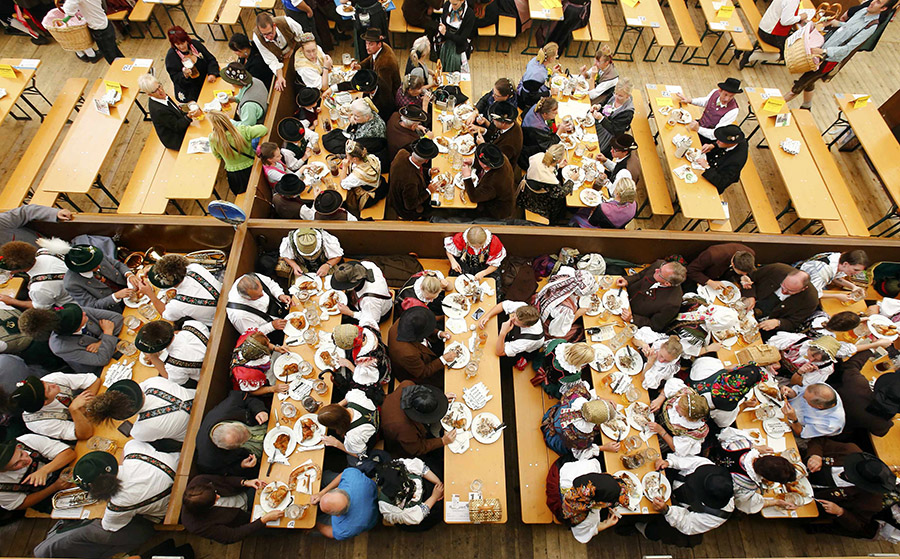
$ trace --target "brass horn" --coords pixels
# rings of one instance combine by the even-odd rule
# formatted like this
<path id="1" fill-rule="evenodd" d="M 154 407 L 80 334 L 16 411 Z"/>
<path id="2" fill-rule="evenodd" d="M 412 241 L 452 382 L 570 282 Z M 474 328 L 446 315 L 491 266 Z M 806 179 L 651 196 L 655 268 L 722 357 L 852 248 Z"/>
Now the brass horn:
<path id="1" fill-rule="evenodd" d="M 123 261 L 126 266 L 130 269 L 135 270 L 139 268 L 143 265 L 145 257 L 143 252 L 131 252 L 124 257 Z"/>
<path id="2" fill-rule="evenodd" d="M 143 258 L 144 262 L 147 263 L 153 264 L 160 260 L 166 253 L 165 249 L 161 247 L 156 246 L 152 246 L 144 253 Z"/>

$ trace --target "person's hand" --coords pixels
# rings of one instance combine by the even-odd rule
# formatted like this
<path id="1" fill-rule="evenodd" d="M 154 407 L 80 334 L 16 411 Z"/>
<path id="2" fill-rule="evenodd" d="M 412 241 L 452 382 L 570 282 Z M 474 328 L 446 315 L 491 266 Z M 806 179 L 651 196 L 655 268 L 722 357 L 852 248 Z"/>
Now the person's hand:
<path id="1" fill-rule="evenodd" d="M 796 391 L 792 389 L 788 386 L 782 386 L 780 390 L 782 397 L 787 400 L 796 397 Z"/>
<path id="2" fill-rule="evenodd" d="M 777 319 L 768 319 L 763 321 L 758 324 L 760 330 L 768 331 L 773 330 L 780 325 L 780 321 Z"/>
<path id="3" fill-rule="evenodd" d="M 685 96 L 681 93 L 675 93 L 675 97 L 682 103 L 690 103 L 690 100 Z"/>
<path id="4" fill-rule="evenodd" d="M 102 342 L 98 341 L 91 344 L 90 344 L 85 348 L 87 352 L 94 353 L 98 353 L 99 350 L 101 346 L 101 343 Z"/>
<path id="5" fill-rule="evenodd" d="M 318 492 L 310 496 L 310 504 L 313 505 L 317 505 L 320 501 L 322 496 L 322 492 Z"/>
<path id="6" fill-rule="evenodd" d="M 823 464 L 823 460 L 821 456 L 817 455 L 810 455 L 807 462 L 807 467 L 810 473 L 816 472 L 820 470 Z"/>
<path id="7" fill-rule="evenodd" d="M 618 442 L 612 442 L 612 443 L 601 445 L 599 448 L 600 451 L 605 452 L 619 452 L 622 445 Z"/>
<path id="8" fill-rule="evenodd" d="M 609 160 L 608 159 L 606 156 L 601 153 L 598 153 L 596 159 L 597 161 L 601 163 L 604 163 Z"/>
<path id="9" fill-rule="evenodd" d="M 655 510 L 661 512 L 667 509 L 668 505 L 660 498 L 658 497 L 651 500 L 651 504 Z"/>
<path id="10" fill-rule="evenodd" d="M 457 435 L 457 431 L 458 430 L 454 429 L 444 434 L 441 439 L 444 446 L 448 445 L 455 441 Z"/>
<path id="11" fill-rule="evenodd" d="M 651 401 L 650 406 L 650 411 L 654 413 L 658 411 L 661 407 L 665 400 L 664 394 L 660 393 L 660 395 Z"/>
<path id="12" fill-rule="evenodd" d="M 67 481 L 60 477 L 54 482 L 51 486 L 54 492 L 75 487 L 74 483 L 70 481 Z"/>
<path id="13" fill-rule="evenodd" d="M 632 312 L 630 308 L 626 308 L 622 310 L 621 315 L 620 315 L 623 321 L 627 322 L 631 322 L 633 317 Z"/>
<path id="14" fill-rule="evenodd" d="M 138 287 L 138 291 L 149 296 L 153 296 L 155 293 L 153 288 L 149 281 L 145 281 L 142 279 L 136 279 L 139 283 Z"/>
<path id="15" fill-rule="evenodd" d="M 482 133 L 478 132 L 476 135 L 475 140 L 477 145 L 481 145 L 481 144 L 485 143 L 484 137 Z"/>
<path id="16" fill-rule="evenodd" d="M 744 402 L 744 406 L 748 408 L 757 406 L 761 403 L 759 401 L 755 396 L 751 396 L 751 397 L 745 400 Z"/>
<path id="17" fill-rule="evenodd" d="M 218 77 L 211 74 L 209 74 L 206 79 L 207 81 L 207 82 L 211 83 L 215 82 L 218 78 Z"/>
<path id="18" fill-rule="evenodd" d="M 285 78 L 281 76 L 277 76 L 275 82 L 274 87 L 276 91 L 281 91 L 285 88 L 286 84 L 286 82 Z"/>
<path id="19" fill-rule="evenodd" d="M 756 301 L 755 297 L 748 297 L 744 299 L 744 303 L 747 310 L 753 310 L 755 306 Z M 747 279 L 749 280 L 752 285 L 752 280 Z"/>
<path id="20" fill-rule="evenodd" d="M 462 178 L 465 179 L 471 177 L 473 162 L 472 160 L 464 160 L 462 164 Z"/>
<path id="21" fill-rule="evenodd" d="M 437 334 L 438 337 L 441 341 L 446 342 L 451 338 L 451 334 L 445 331 L 438 331 Z"/>
<path id="22" fill-rule="evenodd" d="M 324 62 L 323 67 L 328 70 L 332 70 L 333 66 L 333 60 L 331 56 L 326 54 L 324 58 Z"/>
<path id="23" fill-rule="evenodd" d="M 261 490 L 266 487 L 267 483 L 260 479 L 252 479 L 248 480 L 244 480 L 241 484 L 245 487 L 252 488 L 256 490 Z"/>
<path id="24" fill-rule="evenodd" d="M 474 279 L 478 282 L 480 282 L 484 280 L 487 275 L 486 271 L 482 270 L 474 275 Z"/>
<path id="25" fill-rule="evenodd" d="M 435 182 L 430 182 L 426 187 L 427 190 L 432 194 L 436 192 L 438 188 L 438 184 Z"/>
<path id="26" fill-rule="evenodd" d="M 283 383 L 279 384 L 274 387 L 274 391 L 275 393 L 286 394 L 288 391 L 289 387 L 287 384 Z"/>
<path id="27" fill-rule="evenodd" d="M 440 23 L 438 27 L 439 34 L 441 35 L 445 35 L 446 33 L 446 28 L 445 24 L 441 23 Z"/>
<path id="28" fill-rule="evenodd" d="M 184 68 L 182 68 L 182 72 L 186 79 L 187 78 L 191 78 L 192 73 L 192 69 Z"/>
<path id="29" fill-rule="evenodd" d="M 88 403 L 94 399 L 95 395 L 91 390 L 85 390 L 75 397 L 68 408 L 73 410 L 83 409 Z"/>
<path id="30" fill-rule="evenodd" d="M 240 462 L 241 467 L 245 469 L 249 469 L 255 467 L 257 463 L 257 459 L 255 455 L 251 454 Z"/>
<path id="31" fill-rule="evenodd" d="M 450 261 L 450 265 L 451 269 L 452 270 L 460 274 L 462 273 L 461 267 L 459 263 L 455 259 Z"/>
<path id="32" fill-rule="evenodd" d="M 807 363 L 802 365 L 798 369 L 798 373 L 802 375 L 818 370 L 817 366 L 811 363 Z"/>
<path id="33" fill-rule="evenodd" d="M 614 285 L 616 287 L 627 287 L 628 283 L 626 279 L 621 277 L 620 277 L 615 280 Z"/>
<path id="34" fill-rule="evenodd" d="M 322 440 L 325 446 L 336 447 L 341 443 L 337 438 L 331 435 L 325 435 Z"/>
<path id="35" fill-rule="evenodd" d="M 602 521 L 597 525 L 597 529 L 598 533 L 605 530 L 610 528 L 616 525 L 620 519 L 620 516 L 614 512 L 615 511 L 610 510 L 610 516 L 606 520 Z"/>
<path id="36" fill-rule="evenodd" d="M 17 299 L 11 296 L 4 294 L 0 294 L 0 302 L 2 302 L 11 306 L 13 302 L 17 301 Z"/>
<path id="37" fill-rule="evenodd" d="M 272 346 L 272 350 L 279 353 L 287 353 L 289 350 L 286 346 L 282 345 Z"/>
<path id="38" fill-rule="evenodd" d="M 696 133 L 699 129 L 699 122 L 695 120 L 694 120 L 689 123 L 686 126 L 687 129 L 692 131 Z M 712 143 L 707 145 L 712 146 Z"/>
<path id="39" fill-rule="evenodd" d="M 442 356 L 443 360 L 449 363 L 453 363 L 459 356 L 460 350 L 458 347 L 453 349 L 445 352 Z"/>
<path id="40" fill-rule="evenodd" d="M 260 517 L 260 521 L 264 524 L 278 520 L 284 517 L 285 513 L 284 510 L 274 510 L 264 514 Z"/>
<path id="41" fill-rule="evenodd" d="M 782 412 L 786 418 L 790 421 L 797 421 L 797 416 L 796 411 L 793 407 L 789 402 L 785 402 L 782 408 Z"/>
<path id="42" fill-rule="evenodd" d="M 647 362 L 648 366 L 649 366 L 656 362 L 656 361 L 658 357 L 658 350 L 652 349 L 650 349 L 647 353 Z"/>
<path id="43" fill-rule="evenodd" d="M 815 56 L 820 56 L 824 53 L 824 49 L 814 47 L 810 49 L 810 53 L 814 55 Z"/>
<path id="44" fill-rule="evenodd" d="M 773 454 L 776 452 L 770 446 L 764 445 L 753 445 L 752 449 L 753 448 L 760 452 L 762 454 Z"/>
<path id="45" fill-rule="evenodd" d="M 782 508 L 786 510 L 794 510 L 799 507 L 791 503 L 789 503 L 783 499 L 773 499 L 772 502 L 776 507 Z"/>
<path id="46" fill-rule="evenodd" d="M 134 290 L 130 288 L 124 288 L 115 292 L 114 295 L 118 300 L 122 300 L 127 298 L 131 296 L 134 292 Z"/>
<path id="47" fill-rule="evenodd" d="M 443 483 L 439 481 L 435 484 L 432 492 L 432 496 L 437 499 L 442 501 L 444 494 L 444 487 Z"/>
<path id="48" fill-rule="evenodd" d="M 67 209 L 60 209 L 57 214 L 57 221 L 71 221 L 74 216 L 73 212 Z"/>
<path id="49" fill-rule="evenodd" d="M 670 467 L 670 463 L 668 461 L 661 458 L 657 458 L 654 464 L 654 468 L 657 472 L 658 471 L 666 469 Z"/>
<path id="50" fill-rule="evenodd" d="M 326 263 L 321 266 L 317 269 L 316 275 L 319 277 L 325 277 L 330 269 L 331 269 L 331 265 L 327 263 Z"/>
<path id="51" fill-rule="evenodd" d="M 749 276 L 745 275 L 741 275 L 743 276 L 740 276 L 740 282 L 741 286 L 743 289 L 747 289 L 751 288 L 753 284 L 752 280 Z M 749 298 L 747 299 L 751 299 L 753 298 Z M 755 300 L 754 298 L 754 302 L 755 304 Z"/>
<path id="52" fill-rule="evenodd" d="M 351 64 L 351 69 L 355 71 L 357 71 L 361 70 L 361 66 L 357 61 L 353 61 Z"/>
<path id="53" fill-rule="evenodd" d="M 291 296 L 286 294 L 281 294 L 283 295 L 278 296 L 278 300 L 283 303 L 286 304 L 290 304 L 292 301 Z"/>
<path id="54" fill-rule="evenodd" d="M 709 280 L 708 280 L 705 285 L 709 288 L 715 290 L 720 290 L 723 288 L 723 284 L 721 281 Z"/>
<path id="55" fill-rule="evenodd" d="M 699 166 L 705 170 L 710 168 L 710 165 L 705 155 L 702 155 L 696 159 L 695 160 L 695 161 Z"/>
<path id="56" fill-rule="evenodd" d="M 45 486 L 49 472 L 43 468 L 40 468 L 34 472 L 26 477 L 23 481 L 24 484 L 28 484 L 36 486 Z"/>
<path id="57" fill-rule="evenodd" d="M 504 335 L 510 331 L 511 331 L 514 326 L 512 319 L 510 319 L 506 321 L 501 325 L 501 336 Z M 484 326 L 482 326 L 482 329 L 484 329 Z"/>
<path id="58" fill-rule="evenodd" d="M 799 15 L 800 19 L 800 24 L 805 24 L 808 20 L 808 14 L 804 12 Z"/>
<path id="59" fill-rule="evenodd" d="M 277 318 L 279 319 L 274 319 L 270 322 L 275 330 L 283 330 L 285 327 L 287 323 L 287 319 Z"/>
<path id="60" fill-rule="evenodd" d="M 826 513 L 836 516 L 842 516 L 845 512 L 843 508 L 831 501 L 826 500 L 822 499 L 816 499 Z"/>
<path id="61" fill-rule="evenodd" d="M 265 411 L 261 411 L 255 415 L 255 419 L 259 425 L 262 425 L 267 423 L 269 418 L 269 414 Z"/>
<path id="62" fill-rule="evenodd" d="M 346 305 L 342 303 L 338 303 L 338 309 L 341 315 L 347 316 L 351 316 L 353 315 L 353 311 Z"/>
<path id="63" fill-rule="evenodd" d="M 101 319 L 98 324 L 104 334 L 111 335 L 114 333 L 115 325 L 111 320 Z"/>
<path id="64" fill-rule="evenodd" d="M 665 431 L 664 427 L 659 424 L 655 422 L 651 421 L 647 425 L 650 430 L 658 435 L 664 435 L 666 431 Z"/>

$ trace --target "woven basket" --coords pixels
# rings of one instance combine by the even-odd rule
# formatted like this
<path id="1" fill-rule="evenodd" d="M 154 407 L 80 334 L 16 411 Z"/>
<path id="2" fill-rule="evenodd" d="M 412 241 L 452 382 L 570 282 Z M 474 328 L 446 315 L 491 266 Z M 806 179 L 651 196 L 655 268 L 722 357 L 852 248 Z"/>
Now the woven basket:
<path id="1" fill-rule="evenodd" d="M 786 65 L 790 73 L 800 74 L 817 69 L 818 67 L 817 57 L 807 52 L 804 39 L 800 38 L 789 45 L 785 47 L 784 56 Z"/>
<path id="2" fill-rule="evenodd" d="M 79 25 L 61 25 L 61 20 L 54 20 L 51 26 L 48 27 L 48 31 L 64 50 L 71 51 L 81 51 L 92 47 L 94 43 L 86 23 Z"/>
<path id="3" fill-rule="evenodd" d="M 500 522 L 502 515 L 502 507 L 498 499 L 484 499 L 482 500 L 470 500 L 468 504 L 470 519 L 473 523 Z"/>

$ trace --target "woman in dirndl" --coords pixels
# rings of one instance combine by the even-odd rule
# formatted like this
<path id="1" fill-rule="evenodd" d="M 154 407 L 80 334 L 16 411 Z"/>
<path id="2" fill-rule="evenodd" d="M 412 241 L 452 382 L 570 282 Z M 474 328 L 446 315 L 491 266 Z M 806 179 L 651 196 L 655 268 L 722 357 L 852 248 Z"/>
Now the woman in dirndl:
<path id="1" fill-rule="evenodd" d="M 286 393 L 289 385 L 283 383 L 276 386 L 271 385 L 267 377 L 267 373 L 271 367 L 271 356 L 273 351 L 283 353 L 287 351 L 283 346 L 276 346 L 270 342 L 266 335 L 255 329 L 251 329 L 241 335 L 233 351 L 230 365 L 233 389 L 249 393 L 255 396 L 263 396 L 277 392 Z"/>
<path id="2" fill-rule="evenodd" d="M 573 455 L 577 458 L 582 459 L 594 456 L 594 442 L 600 434 L 600 426 L 617 416 L 616 406 L 613 402 L 600 398 L 593 394 L 587 382 L 578 381 L 562 394 L 559 402 L 547 410 L 542 418 L 541 429 L 546 446 L 560 455 Z M 600 452 L 618 452 L 620 446 L 618 442 L 598 446 Z"/>
<path id="3" fill-rule="evenodd" d="M 537 294 L 533 305 L 539 309 L 546 338 L 563 338 L 569 341 L 575 341 L 583 339 L 583 328 L 576 322 L 588 309 L 579 307 L 578 301 L 580 297 L 594 293 L 597 289 L 596 279 L 592 273 L 584 270 L 573 270 L 569 273 L 563 272 L 551 277 L 548 282 Z"/>
<path id="4" fill-rule="evenodd" d="M 450 265 L 450 276 L 456 276 L 466 274 L 474 275 L 476 280 L 480 282 L 487 277 L 492 277 L 499 284 L 499 268 L 506 255 L 506 251 L 499 239 L 488 230 L 478 226 L 474 226 L 464 231 L 444 239 L 444 246 Z"/>
<path id="5" fill-rule="evenodd" d="M 590 364 L 594 359 L 594 349 L 586 343 L 568 343 L 562 339 L 550 340 L 532 364 L 536 374 L 531 380 L 532 384 L 536 385 L 540 384 L 545 392 L 552 397 L 558 399 L 576 383 L 583 380 L 587 381 L 590 377 Z"/>
<path id="6" fill-rule="evenodd" d="M 469 66 L 467 57 L 472 51 L 471 42 L 475 29 L 476 15 L 465 0 L 450 0 L 443 3 L 443 9 L 441 19 L 438 25 L 438 33 L 433 42 L 440 44 L 439 56 L 443 72 L 469 72 Z"/>
<path id="7" fill-rule="evenodd" d="M 666 381 L 661 395 L 651 403 L 651 411 L 656 412 L 656 421 L 648 422 L 648 428 L 658 435 L 661 441 L 661 453 L 672 452 L 679 456 L 699 456 L 703 442 L 709 433 L 709 428 L 706 422 L 709 412 L 708 401 L 696 391 L 677 378 L 673 378 Z"/>

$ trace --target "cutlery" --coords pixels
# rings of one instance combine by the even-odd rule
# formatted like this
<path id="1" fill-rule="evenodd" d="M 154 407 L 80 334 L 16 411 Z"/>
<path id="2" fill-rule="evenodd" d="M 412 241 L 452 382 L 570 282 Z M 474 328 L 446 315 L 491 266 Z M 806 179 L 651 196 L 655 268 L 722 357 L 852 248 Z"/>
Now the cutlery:
<path id="1" fill-rule="evenodd" d="M 493 428 L 492 434 L 503 430 L 507 427 L 507 424 L 505 422 Z"/>

